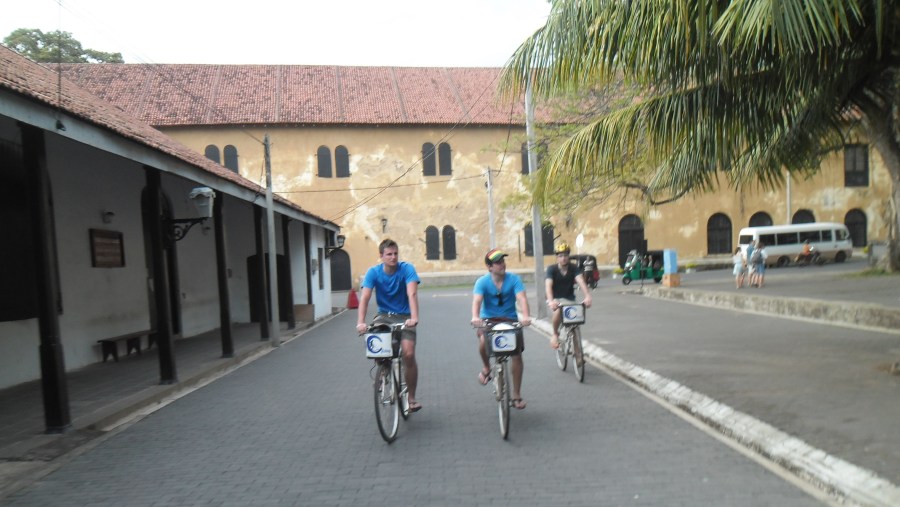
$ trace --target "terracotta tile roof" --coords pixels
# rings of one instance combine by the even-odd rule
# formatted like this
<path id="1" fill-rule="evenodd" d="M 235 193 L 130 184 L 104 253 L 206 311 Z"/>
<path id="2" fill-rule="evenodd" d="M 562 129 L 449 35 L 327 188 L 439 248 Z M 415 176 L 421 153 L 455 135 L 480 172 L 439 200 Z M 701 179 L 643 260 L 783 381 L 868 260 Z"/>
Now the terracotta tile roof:
<path id="1" fill-rule="evenodd" d="M 146 105 L 132 103 L 131 97 L 140 96 L 162 116 L 171 119 L 187 114 L 196 114 L 198 100 L 187 100 L 185 94 L 178 97 L 167 97 L 164 90 L 154 90 L 151 97 L 143 97 L 142 91 L 147 91 L 150 78 L 158 74 L 137 67 L 133 69 L 139 73 L 133 81 L 121 81 L 118 86 L 106 89 L 102 100 L 64 78 L 60 89 L 58 85 L 58 75 L 55 69 L 35 63 L 0 45 L 0 89 L 5 89 L 52 108 L 59 108 L 64 114 L 95 125 L 159 151 L 255 192 L 265 192 L 264 188 L 216 163 L 209 160 L 152 127 L 133 118 L 136 112 L 146 109 Z M 73 66 L 66 75 L 75 75 L 90 88 L 101 88 L 108 71 L 103 64 L 97 64 L 93 72 L 87 72 L 89 66 Z M 172 75 L 174 79 L 181 78 L 183 85 L 199 94 L 208 92 L 203 89 L 211 84 L 201 80 L 191 81 L 188 76 Z M 275 196 L 279 202 L 329 225 L 336 225 L 304 210 L 287 199 Z"/>
<path id="2" fill-rule="evenodd" d="M 211 125 L 233 124 L 246 125 L 453 125 L 460 123 L 479 125 L 524 125 L 524 112 L 520 101 L 501 103 L 495 95 L 500 68 L 439 68 L 261 65 L 69 64 L 62 66 L 63 76 L 154 126 Z"/>

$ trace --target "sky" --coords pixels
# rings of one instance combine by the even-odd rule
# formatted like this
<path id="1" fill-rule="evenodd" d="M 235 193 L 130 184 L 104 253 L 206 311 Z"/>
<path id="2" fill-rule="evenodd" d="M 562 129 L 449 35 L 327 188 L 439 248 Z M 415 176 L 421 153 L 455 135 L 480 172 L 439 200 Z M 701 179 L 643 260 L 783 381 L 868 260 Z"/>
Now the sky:
<path id="1" fill-rule="evenodd" d="M 551 7 L 546 0 L 252 0 L 245 2 L 228 2 L 207 0 L 157 0 L 146 2 L 115 0 L 6 0 L 0 20 L 0 40 L 19 28 L 36 28 L 45 32 L 57 30 L 68 32 L 86 49 L 122 53 L 126 63 L 273 64 L 445 67 L 501 67 L 523 41 L 544 24 Z"/>

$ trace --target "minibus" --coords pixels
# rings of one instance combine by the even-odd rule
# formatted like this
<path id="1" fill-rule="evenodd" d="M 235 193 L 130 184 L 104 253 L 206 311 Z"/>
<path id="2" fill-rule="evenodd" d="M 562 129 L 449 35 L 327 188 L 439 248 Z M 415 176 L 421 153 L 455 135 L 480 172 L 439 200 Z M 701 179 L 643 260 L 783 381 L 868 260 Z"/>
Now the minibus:
<path id="1" fill-rule="evenodd" d="M 852 241 L 848 229 L 844 224 L 824 222 L 811 223 L 750 227 L 742 228 L 739 233 L 739 244 L 742 251 L 746 256 L 746 250 L 751 240 L 755 240 L 757 244 L 764 243 L 767 256 L 766 265 L 785 266 L 795 261 L 802 251 L 805 240 L 820 253 L 822 259 L 832 260 L 839 263 L 844 261 L 852 256 Z"/>

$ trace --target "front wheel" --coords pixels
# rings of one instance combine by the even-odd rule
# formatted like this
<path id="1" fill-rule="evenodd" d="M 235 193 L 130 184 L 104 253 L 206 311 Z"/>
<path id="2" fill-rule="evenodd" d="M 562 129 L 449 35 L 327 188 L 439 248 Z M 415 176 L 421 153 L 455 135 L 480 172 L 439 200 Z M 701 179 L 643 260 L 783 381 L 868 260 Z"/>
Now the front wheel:
<path id="1" fill-rule="evenodd" d="M 494 374 L 495 387 L 497 396 L 500 433 L 504 440 L 508 438 L 509 429 L 511 396 L 508 375 L 508 369 L 504 367 L 504 364 L 499 361 L 495 363 Z"/>
<path id="2" fill-rule="evenodd" d="M 565 371 L 567 367 L 567 363 L 569 342 L 568 338 L 566 334 L 566 330 L 564 326 L 560 326 L 558 330 L 559 342 L 559 347 L 555 350 L 557 363 L 560 370 Z"/>
<path id="3" fill-rule="evenodd" d="M 391 361 L 384 361 L 378 366 L 374 384 L 374 399 L 376 420 L 380 434 L 386 442 L 391 443 L 396 437 L 399 425 L 400 411 L 398 396 L 398 383 L 392 372 Z"/>
<path id="4" fill-rule="evenodd" d="M 584 372 L 585 368 L 584 361 L 583 346 L 581 338 L 580 329 L 577 325 L 570 329 L 570 337 L 574 353 L 573 362 L 573 370 L 580 383 L 584 381 Z"/>

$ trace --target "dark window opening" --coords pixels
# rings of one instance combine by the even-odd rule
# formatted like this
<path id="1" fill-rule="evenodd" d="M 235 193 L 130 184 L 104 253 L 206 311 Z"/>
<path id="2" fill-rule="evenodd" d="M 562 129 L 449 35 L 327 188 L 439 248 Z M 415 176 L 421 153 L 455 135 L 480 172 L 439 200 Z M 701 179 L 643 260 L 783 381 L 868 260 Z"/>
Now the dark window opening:
<path id="1" fill-rule="evenodd" d="M 425 231 L 426 253 L 426 260 L 439 260 L 440 256 L 439 237 L 439 230 L 434 226 L 428 226 Z"/>
<path id="2" fill-rule="evenodd" d="M 429 143 L 424 143 L 422 147 L 423 176 L 432 176 L 436 175 L 435 149 L 433 144 Z"/>
<path id="3" fill-rule="evenodd" d="M 335 150 L 335 155 L 336 177 L 341 178 L 345 178 L 350 176 L 349 161 L 349 154 L 347 148 L 344 146 L 338 146 Z"/>
<path id="4" fill-rule="evenodd" d="M 238 164 L 238 153 L 236 148 L 232 145 L 227 145 L 224 149 L 224 163 L 225 167 L 231 170 L 236 173 L 239 173 Z"/>
<path id="5" fill-rule="evenodd" d="M 553 225 L 549 223 L 544 223 L 541 231 L 543 255 L 551 255 L 553 251 L 553 239 L 555 234 Z M 531 222 L 528 222 L 523 229 L 525 240 L 525 255 L 533 257 L 534 255 L 533 234 Z"/>
<path id="6" fill-rule="evenodd" d="M 443 249 L 444 251 L 443 256 L 444 260 L 456 260 L 455 229 L 449 225 L 445 225 L 442 230 Z"/>
<path id="7" fill-rule="evenodd" d="M 769 226 L 773 225 L 772 218 L 765 212 L 758 212 L 751 216 L 748 224 L 750 227 Z"/>
<path id="8" fill-rule="evenodd" d="M 845 187 L 867 187 L 869 183 L 868 152 L 868 146 L 863 144 L 845 145 L 844 154 L 844 163 Z"/>
<path id="9" fill-rule="evenodd" d="M 208 145 L 205 149 L 204 154 L 206 158 L 213 161 L 217 163 L 221 163 L 219 148 L 215 145 Z"/>
<path id="10" fill-rule="evenodd" d="M 325 146 L 320 146 L 317 151 L 318 165 L 318 177 L 331 178 L 332 176 L 332 172 L 331 153 L 329 148 Z"/>
<path id="11" fill-rule="evenodd" d="M 439 168 L 440 175 L 444 175 L 447 176 L 452 175 L 452 155 L 450 145 L 447 143 L 441 143 L 438 148 Z"/>
<path id="12" fill-rule="evenodd" d="M 732 224 L 727 215 L 720 213 L 716 213 L 709 218 L 707 226 L 708 254 L 728 254 L 732 252 Z"/>
<path id="13" fill-rule="evenodd" d="M 807 209 L 801 209 L 794 213 L 792 220 L 792 224 L 815 223 L 815 218 L 813 212 Z"/>

